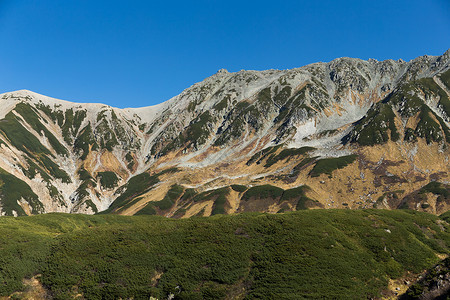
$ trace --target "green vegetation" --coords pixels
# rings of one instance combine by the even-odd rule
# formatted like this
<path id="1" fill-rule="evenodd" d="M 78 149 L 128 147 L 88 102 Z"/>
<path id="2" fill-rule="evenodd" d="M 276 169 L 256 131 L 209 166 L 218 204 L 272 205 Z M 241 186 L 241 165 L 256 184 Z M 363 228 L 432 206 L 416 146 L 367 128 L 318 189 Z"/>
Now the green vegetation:
<path id="1" fill-rule="evenodd" d="M 247 186 L 235 184 L 230 186 L 234 191 L 241 193 L 244 192 L 249 188 Z"/>
<path id="2" fill-rule="evenodd" d="M 450 70 L 449 70 L 445 71 L 446 72 L 440 74 L 439 76 L 441 80 L 447 87 L 447 89 L 450 89 Z"/>
<path id="3" fill-rule="evenodd" d="M 0 295 L 7 296 L 23 288 L 21 279 L 42 273 L 42 282 L 56 300 L 71 298 L 78 294 L 87 299 L 148 299 L 152 297 L 163 299 L 174 293 L 175 299 L 209 299 L 258 298 L 287 299 L 308 298 L 363 299 L 379 297 L 381 290 L 386 288 L 390 278 L 397 278 L 408 272 L 417 273 L 434 265 L 439 260 L 435 253 L 448 254 L 450 245 L 449 225 L 437 216 L 411 211 L 357 210 L 311 210 L 276 215 L 254 214 L 175 220 L 152 216 L 136 216 L 98 215 L 94 216 L 54 214 L 14 218 L 8 217 L 0 218 Z"/>
<path id="4" fill-rule="evenodd" d="M 258 164 L 260 164 L 263 159 L 267 157 L 271 154 L 274 153 L 283 146 L 281 143 L 280 145 L 272 146 L 266 148 L 254 154 L 249 160 L 246 164 L 249 165 L 253 164 L 255 162 Z"/>
<path id="5" fill-rule="evenodd" d="M 352 132 L 344 138 L 344 142 L 353 142 L 365 146 L 372 146 L 376 144 L 384 144 L 390 139 L 396 142 L 399 138 L 399 134 L 395 125 L 395 115 L 390 105 L 386 103 L 378 103 L 368 111 L 366 116 L 356 123 Z"/>
<path id="6" fill-rule="evenodd" d="M 450 210 L 448 211 L 447 212 L 440 215 L 440 217 L 441 219 L 447 221 L 445 222 L 450 223 Z"/>
<path id="7" fill-rule="evenodd" d="M 51 155 L 50 151 L 40 143 L 40 141 L 21 124 L 16 117 L 13 112 L 9 112 L 4 119 L 0 120 L 0 129 L 5 135 L 13 146 L 19 150 L 31 156 L 33 153 L 40 154 L 44 154 Z"/>
<path id="8" fill-rule="evenodd" d="M 169 189 L 165 196 L 161 201 L 153 202 L 154 206 L 158 207 L 161 210 L 166 210 L 172 207 L 175 203 L 175 201 L 179 199 L 183 193 L 185 189 L 181 186 L 175 184 Z"/>
<path id="9" fill-rule="evenodd" d="M 49 194 L 53 201 L 63 206 L 67 206 L 61 193 L 57 188 L 50 183 L 47 183 L 47 189 L 49 190 Z"/>
<path id="10" fill-rule="evenodd" d="M 64 156 L 68 156 L 68 151 L 45 126 L 41 123 L 40 118 L 36 112 L 34 108 L 27 104 L 21 102 L 17 104 L 14 110 L 21 115 L 26 122 L 40 135 L 44 134 L 55 151 L 59 154 Z M 44 120 L 46 119 L 41 119 Z"/>
<path id="11" fill-rule="evenodd" d="M 44 155 L 40 155 L 36 156 L 37 159 L 43 167 L 48 170 L 48 174 L 55 178 L 61 179 L 63 183 L 71 183 L 72 181 L 70 177 L 64 170 L 60 169 L 58 165 L 49 158 L 48 156 Z"/>
<path id="12" fill-rule="evenodd" d="M 290 173 L 283 175 L 278 176 L 278 179 L 280 179 L 286 182 L 291 183 L 297 178 L 300 173 L 300 171 L 311 165 L 315 162 L 318 157 L 304 157 L 298 164 L 293 167 Z"/>
<path id="13" fill-rule="evenodd" d="M 297 174 L 298 174 L 300 170 L 308 164 L 315 161 L 318 158 L 316 157 L 306 157 L 298 164 L 294 167 L 293 172 Z"/>
<path id="14" fill-rule="evenodd" d="M 37 165 L 34 161 L 27 157 L 25 157 L 25 159 L 28 165 L 28 169 L 24 168 L 26 167 L 20 166 L 20 167 L 25 176 L 26 176 L 31 179 L 33 179 L 36 175 L 39 172 L 44 181 L 48 182 L 46 183 L 50 182 L 51 178 L 41 167 Z"/>
<path id="15" fill-rule="evenodd" d="M 158 202 L 151 202 L 143 209 L 147 209 L 147 207 L 158 207 L 159 203 L 164 203 L 164 209 L 167 209 L 173 206 L 175 202 L 175 200 L 180 199 L 179 203 L 181 207 L 177 210 L 177 214 L 182 215 L 185 211 L 186 207 L 193 202 L 214 201 L 212 209 L 211 215 L 222 214 L 226 214 L 225 207 L 227 201 L 227 197 L 231 191 L 231 187 L 225 187 L 206 191 L 202 192 L 198 192 L 194 189 L 190 188 L 186 189 L 180 186 L 174 185 L 163 200 Z M 246 188 L 245 186 L 235 185 L 239 189 Z M 170 195 L 171 199 L 165 199 L 169 197 Z M 150 212 L 153 213 L 153 210 L 150 209 Z M 159 206 L 160 210 L 163 209 Z"/>
<path id="16" fill-rule="evenodd" d="M 124 185 L 119 188 L 116 192 L 122 194 L 118 197 L 117 197 L 107 210 L 101 213 L 107 213 L 114 212 L 124 207 L 128 203 L 152 189 L 159 181 L 160 183 L 159 176 L 169 173 L 177 172 L 177 168 L 171 168 L 152 175 L 148 173 L 142 173 L 133 177 Z"/>
<path id="17" fill-rule="evenodd" d="M 153 186 L 159 182 L 158 176 L 152 175 L 148 173 L 142 173 L 131 178 L 123 187 L 126 190 L 117 198 L 115 200 L 105 212 L 105 213 L 114 211 L 114 210 L 119 208 L 128 202 L 141 195 L 153 188 Z"/>
<path id="18" fill-rule="evenodd" d="M 52 160 L 53 156 L 49 150 L 39 142 L 40 141 L 23 126 L 13 112 L 9 112 L 4 119 L 0 120 L 0 129 L 5 135 L 13 146 L 27 155 L 26 159 L 28 167 L 20 166 L 25 176 L 31 179 L 35 177 L 38 172 L 46 182 L 50 182 L 51 177 L 60 179 L 65 183 L 70 183 L 72 178 L 64 171 L 60 169 L 58 165 Z M 27 105 L 19 103 L 16 108 L 23 118 L 27 118 L 33 127 L 40 133 L 39 129 L 44 132 L 52 145 L 60 154 L 64 152 L 61 147 L 58 151 L 58 146 L 55 141 L 51 143 L 51 134 L 40 122 L 36 112 Z M 23 192 L 23 196 L 29 203 L 32 207 L 34 212 L 38 212 L 42 209 L 42 205 L 37 199 L 33 201 L 34 197 L 30 192 L 32 190 L 29 188 L 7 191 L 8 187 L 14 189 L 14 185 L 8 185 L 3 188 L 3 193 L 11 193 L 15 195 Z M 10 204 L 17 209 L 18 204 Z M 17 196 L 13 203 L 20 198 Z M 22 214 L 21 209 L 17 213 Z M 13 201 L 8 199 L 4 201 Z"/>
<path id="19" fill-rule="evenodd" d="M 440 126 L 432 117 L 434 114 L 425 104 L 420 113 L 419 118 L 420 121 L 418 123 L 415 131 L 415 135 L 426 139 L 427 144 L 430 144 L 432 142 L 439 142 L 443 140 L 443 135 Z"/>
<path id="20" fill-rule="evenodd" d="M 107 149 L 108 151 L 112 151 L 115 146 L 119 145 L 119 142 L 115 130 L 118 128 L 112 128 L 111 124 L 108 121 L 104 116 L 103 119 L 98 123 L 96 127 L 96 131 L 99 135 L 99 140 L 100 148 L 103 149 Z M 97 116 L 99 117 L 101 113 Z"/>
<path id="21" fill-rule="evenodd" d="M 183 140 L 187 141 L 189 144 L 193 144 L 195 146 L 203 145 L 207 140 L 210 134 L 210 130 L 209 125 L 214 121 L 213 118 L 209 112 L 204 112 L 199 116 L 191 122 L 191 123 L 187 128 L 183 136 Z"/>
<path id="22" fill-rule="evenodd" d="M 103 189 L 111 189 L 117 186 L 119 179 L 115 173 L 111 171 L 107 171 L 103 172 L 98 172 L 97 177 L 99 180 L 100 178 L 100 184 Z"/>
<path id="23" fill-rule="evenodd" d="M 309 175 L 312 177 L 316 177 L 321 175 L 319 174 L 327 174 L 331 177 L 333 171 L 339 169 L 341 169 L 352 163 L 356 160 L 357 156 L 358 155 L 351 155 L 333 158 L 318 159 L 316 163 L 313 168 L 310 172 Z"/>
<path id="24" fill-rule="evenodd" d="M 228 194 L 229 189 L 228 187 L 224 187 L 222 188 L 214 189 L 206 191 L 196 194 L 195 195 L 192 199 L 194 202 L 201 202 L 205 201 L 214 200 L 217 196 L 226 195 Z"/>
<path id="25" fill-rule="evenodd" d="M 187 208 L 194 203 L 202 203 L 208 201 L 213 201 L 211 215 L 222 214 L 226 214 L 226 207 L 230 193 L 233 190 L 238 192 L 242 201 L 255 201 L 255 203 L 261 200 L 273 200 L 278 201 L 283 207 L 283 202 L 289 202 L 299 210 L 322 206 L 319 202 L 306 196 L 306 192 L 310 187 L 304 186 L 286 190 L 272 185 L 262 185 L 249 188 L 243 185 L 233 185 L 200 192 L 192 188 L 185 189 L 177 185 L 173 185 L 166 195 L 163 200 L 149 203 L 139 211 L 139 214 L 157 214 L 164 215 L 161 212 L 173 207 L 176 204 L 178 208 L 177 213 L 180 217 Z M 119 212 L 137 203 L 141 198 L 130 199 L 128 202 L 119 208 Z M 288 206 L 284 205 L 284 211 L 293 210 Z"/>
<path id="26" fill-rule="evenodd" d="M 319 81 L 314 81 L 314 83 L 307 83 L 303 88 L 292 95 L 293 96 L 288 97 L 291 93 L 291 91 L 285 87 L 273 98 L 280 108 L 279 110 L 279 114 L 274 121 L 277 124 L 282 123 L 278 131 L 282 132 L 289 128 L 287 126 L 289 122 L 300 110 L 307 114 L 314 114 L 314 109 L 320 111 L 326 106 L 330 97 Z M 311 108 L 305 101 L 308 95 L 313 95 L 316 100 L 311 103 Z"/>
<path id="27" fill-rule="evenodd" d="M 227 201 L 227 197 L 230 192 L 230 187 L 224 187 L 222 188 L 214 189 L 198 193 L 193 189 L 187 189 L 181 199 L 184 202 L 191 200 L 194 202 L 214 201 L 212 209 L 211 215 L 221 214 L 225 214 L 225 205 Z"/>
<path id="28" fill-rule="evenodd" d="M 296 210 L 303 210 L 308 209 L 308 207 L 316 206 L 320 206 L 321 205 L 317 201 L 310 198 L 306 196 L 306 192 L 310 190 L 311 189 L 307 185 L 303 185 L 298 187 L 289 189 L 284 191 L 282 196 L 279 202 L 297 200 L 296 206 Z"/>
<path id="29" fill-rule="evenodd" d="M 197 107 L 197 102 L 195 101 L 191 101 L 188 105 L 187 109 L 189 113 L 190 112 L 194 112 L 196 105 Z"/>
<path id="30" fill-rule="evenodd" d="M 308 186 L 304 185 L 302 186 L 301 186 L 285 190 L 282 196 L 281 201 L 286 200 L 290 200 L 295 199 L 302 195 L 304 195 L 306 191 L 310 190 L 310 188 Z"/>
<path id="31" fill-rule="evenodd" d="M 285 86 L 284 86 L 278 94 L 277 92 L 273 98 L 274 103 L 275 103 L 280 106 L 284 105 L 291 95 L 292 89 L 289 85 Z"/>
<path id="32" fill-rule="evenodd" d="M 98 210 L 96 206 L 89 197 L 89 191 L 87 190 L 97 186 L 97 184 L 87 170 L 85 170 L 82 166 L 77 172 L 82 183 L 80 184 L 75 192 L 78 198 L 78 206 L 85 205 L 91 208 L 97 214 Z"/>
<path id="33" fill-rule="evenodd" d="M 256 102 L 259 107 L 261 107 L 262 111 L 269 111 L 270 109 L 274 104 L 272 100 L 271 93 L 271 89 L 272 88 L 268 87 L 266 88 L 265 88 L 258 93 L 257 100 Z"/>
<path id="34" fill-rule="evenodd" d="M 128 152 L 125 157 L 125 158 L 127 162 L 127 168 L 130 170 L 132 170 L 135 165 L 135 162 L 133 157 L 131 153 L 132 152 Z"/>
<path id="35" fill-rule="evenodd" d="M 230 95 L 226 95 L 222 100 L 215 105 L 214 105 L 213 109 L 217 111 L 221 111 L 226 108 L 227 108 L 228 104 L 228 102 L 231 98 L 231 96 Z"/>
<path id="36" fill-rule="evenodd" d="M 394 190 L 396 191 L 391 191 L 383 193 L 383 195 L 379 197 L 378 198 L 374 204 L 373 208 L 382 208 L 382 206 L 380 206 L 383 202 L 384 200 L 389 199 L 399 199 L 399 195 L 403 194 L 404 192 L 404 190 Z M 406 207 L 404 208 L 407 208 L 407 204 Z"/>
<path id="37" fill-rule="evenodd" d="M 136 211 L 135 215 L 156 215 L 156 211 L 152 202 L 149 202 L 145 207 L 141 209 L 137 212 Z"/>
<path id="38" fill-rule="evenodd" d="M 329 129 L 331 130 L 326 130 L 322 131 L 319 133 L 317 135 L 318 138 L 324 138 L 322 137 L 332 136 L 339 132 L 339 130 L 335 129 Z"/>
<path id="39" fill-rule="evenodd" d="M 109 110 L 106 109 L 104 109 L 100 111 L 97 115 L 97 117 L 96 121 L 99 122 L 107 118 L 106 112 Z"/>
<path id="40" fill-rule="evenodd" d="M 442 118 L 435 114 L 434 115 L 435 117 L 438 121 L 444 133 L 445 138 L 448 143 L 450 143 L 450 128 L 447 126 Z"/>
<path id="41" fill-rule="evenodd" d="M 21 199 L 26 201 L 30 207 L 33 214 L 41 213 L 45 210 L 42 204 L 39 200 L 37 195 L 32 191 L 29 185 L 25 182 L 19 179 L 13 175 L 0 168 L 0 188 L 1 208 L 2 212 L 9 216 L 12 216 L 14 211 L 19 215 L 26 215 L 25 211 L 22 208 L 18 203 Z"/>
<path id="42" fill-rule="evenodd" d="M 434 193 L 432 194 L 438 195 L 444 198 L 450 198 L 450 185 L 441 183 L 440 182 L 432 181 L 420 189 L 419 194 L 430 193 Z"/>
<path id="43" fill-rule="evenodd" d="M 408 300 L 417 299 L 444 299 L 449 297 L 448 290 L 446 291 L 445 284 L 441 283 L 446 281 L 442 279 L 444 278 L 449 274 L 450 270 L 450 258 L 446 258 L 438 264 L 429 269 L 426 273 L 418 282 L 414 283 L 400 299 Z M 437 294 L 436 291 L 440 291 L 440 295 Z"/>
<path id="44" fill-rule="evenodd" d="M 76 136 L 80 128 L 82 121 L 86 118 L 87 114 L 87 110 L 77 110 L 74 115 L 73 109 L 69 109 L 64 112 L 64 120 L 61 112 L 58 122 L 62 129 L 63 136 L 65 140 L 68 144 L 72 144 L 72 136 Z"/>
<path id="45" fill-rule="evenodd" d="M 0 296 L 8 296 L 16 291 L 20 291 L 24 289 L 22 282 L 23 278 L 29 277 L 42 272 L 48 256 L 50 252 L 50 246 L 57 232 L 64 228 L 70 228 L 73 223 L 69 221 L 67 225 L 63 223 L 66 218 L 62 218 L 57 220 L 47 216 L 48 223 L 44 221 L 47 225 L 39 224 L 44 215 L 41 215 L 36 218 L 20 217 L 16 218 L 8 217 L 4 217 L 0 218 Z M 54 230 L 48 226 L 52 223 L 58 227 Z"/>
<path id="46" fill-rule="evenodd" d="M 98 213 L 98 209 L 96 205 L 94 204 L 92 200 L 88 199 L 86 199 L 80 203 L 83 204 L 88 208 L 91 208 L 93 213 Z"/>
<path id="47" fill-rule="evenodd" d="M 220 188 L 212 191 L 208 196 L 211 198 L 215 198 L 212 209 L 211 215 L 224 214 L 225 214 L 225 205 L 227 201 L 227 196 L 231 190 L 227 187 L 223 188 Z"/>
<path id="48" fill-rule="evenodd" d="M 420 88 L 425 95 L 428 96 L 432 95 L 435 96 L 439 97 L 439 101 L 438 106 L 440 106 L 447 115 L 450 116 L 450 100 L 447 95 L 445 91 L 441 89 L 441 87 L 431 78 L 423 78 L 414 82 L 416 88 Z M 444 78 L 449 75 L 444 73 Z"/>
<path id="49" fill-rule="evenodd" d="M 98 145 L 95 141 L 90 122 L 80 131 L 80 133 L 74 143 L 74 150 L 79 154 L 81 154 L 80 159 L 82 160 L 86 159 L 87 155 L 89 154 L 90 148 L 92 145 L 92 150 L 94 150 L 98 149 Z"/>
<path id="50" fill-rule="evenodd" d="M 243 194 L 242 199 L 242 200 L 247 201 L 251 199 L 252 198 L 259 198 L 257 199 L 270 198 L 275 199 L 281 197 L 284 191 L 283 189 L 278 187 L 267 184 L 268 185 L 264 185 L 256 186 L 250 188 Z"/>
<path id="51" fill-rule="evenodd" d="M 87 170 L 83 167 L 81 167 L 77 172 L 78 175 L 80 180 L 85 181 L 85 180 L 89 180 L 93 179 L 92 177 Z"/>
<path id="52" fill-rule="evenodd" d="M 60 169 L 57 164 L 52 161 L 51 159 L 44 155 L 37 155 L 33 158 L 42 166 L 39 166 L 32 160 L 28 157 L 24 157 L 28 165 L 28 169 L 21 165 L 20 167 L 25 176 L 31 179 L 35 178 L 36 174 L 39 173 L 45 182 L 49 183 L 51 181 L 51 177 L 58 178 L 56 179 L 61 179 L 63 183 L 70 183 L 72 182 L 70 177 L 65 171 Z M 48 175 L 51 174 L 52 176 Z"/>
<path id="53" fill-rule="evenodd" d="M 193 188 L 187 188 L 181 198 L 181 201 L 185 202 L 194 198 L 197 194 L 196 190 Z"/>
<path id="54" fill-rule="evenodd" d="M 450 70 L 447 70 L 447 71 L 440 74 L 439 76 L 442 82 L 446 85 L 449 90 L 450 88 Z"/>
<path id="55" fill-rule="evenodd" d="M 245 130 L 245 126 L 249 126 L 249 130 L 254 129 L 252 130 L 258 131 L 264 121 L 264 117 L 262 114 L 262 110 L 258 105 L 251 104 L 247 101 L 241 101 L 236 104 L 230 112 L 226 115 L 224 125 L 219 128 L 217 132 L 218 137 L 214 143 L 215 146 L 221 146 L 225 144 L 230 140 L 234 140 L 240 137 Z M 259 106 L 260 101 L 257 101 Z"/>
<path id="56" fill-rule="evenodd" d="M 138 127 L 141 132 L 145 132 L 144 131 L 147 125 L 147 123 L 143 123 L 138 126 Z"/>
<path id="57" fill-rule="evenodd" d="M 171 151 L 175 150 L 184 145 L 187 147 L 192 147 L 196 148 L 206 143 L 210 135 L 210 128 L 214 120 L 214 119 L 208 111 L 203 113 L 193 120 L 191 122 L 184 131 L 179 134 L 178 137 L 173 140 L 161 150 L 161 154 L 166 154 Z"/>
<path id="58" fill-rule="evenodd" d="M 315 150 L 315 148 L 311 147 L 303 147 L 299 148 L 290 148 L 284 149 L 277 155 L 272 154 L 267 160 L 265 165 L 263 166 L 265 167 L 269 167 L 278 162 L 285 159 L 301 155 L 303 155 L 311 151 Z"/>
<path id="59" fill-rule="evenodd" d="M 446 93 L 436 84 L 432 78 L 423 78 L 418 80 L 408 82 L 402 85 L 385 99 L 381 105 L 387 106 L 390 105 L 398 108 L 398 111 L 402 117 L 406 119 L 414 116 L 419 113 L 419 121 L 415 129 L 407 128 L 405 131 L 404 141 L 416 142 L 417 137 L 424 138 L 429 145 L 432 142 L 440 142 L 445 138 L 448 142 L 450 139 L 450 129 L 446 126 L 444 121 L 429 108 L 422 98 L 439 98 L 438 106 L 443 110 L 445 114 L 450 115 L 450 101 Z M 365 134 L 359 132 L 363 139 L 361 144 L 366 145 L 372 145 L 378 143 L 384 143 L 388 138 L 387 133 L 378 132 L 372 128 Z M 376 128 L 384 128 L 385 124 L 378 122 L 379 124 L 374 124 Z M 392 140 L 397 140 L 392 137 L 392 128 L 390 128 Z M 359 124 L 364 127 L 367 122 Z M 390 127 L 396 126 L 389 124 Z M 371 139 L 371 133 L 373 136 Z"/>
<path id="60" fill-rule="evenodd" d="M 54 121 L 56 121 L 56 116 L 55 111 L 54 113 L 49 105 L 45 105 L 43 102 L 39 101 L 39 103 L 35 104 L 35 107 L 39 110 L 43 112 L 50 118 Z"/>
<path id="61" fill-rule="evenodd" d="M 73 135 L 76 135 L 78 132 L 84 119 L 85 119 L 87 115 L 87 111 L 85 110 L 80 110 L 76 111 L 74 116 L 73 118 L 72 127 L 72 131 Z"/>
<path id="62" fill-rule="evenodd" d="M 395 106 L 400 107 L 399 112 L 403 117 L 411 117 L 420 112 L 424 104 L 423 100 L 417 95 L 417 85 L 416 81 L 410 81 L 402 85 L 401 85 L 399 89 L 395 91 L 386 98 L 383 102 L 386 103 L 390 103 Z"/>
<path id="63" fill-rule="evenodd" d="M 411 128 L 406 128 L 405 131 L 404 136 L 404 140 L 410 142 L 415 142 L 417 141 L 417 137 L 414 130 Z"/>

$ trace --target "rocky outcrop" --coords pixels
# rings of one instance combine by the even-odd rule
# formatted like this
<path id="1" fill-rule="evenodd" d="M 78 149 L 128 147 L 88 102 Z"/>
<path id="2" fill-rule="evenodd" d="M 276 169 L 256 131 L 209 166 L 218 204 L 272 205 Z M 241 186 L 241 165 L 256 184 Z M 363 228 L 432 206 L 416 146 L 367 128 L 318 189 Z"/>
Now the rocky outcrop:
<path id="1" fill-rule="evenodd" d="M 450 293 L 450 257 L 442 261 L 427 271 L 425 274 L 421 275 L 417 282 L 410 287 L 405 294 L 402 295 L 398 298 L 402 300 L 418 299 L 423 300 L 442 299 L 446 299 Z"/>

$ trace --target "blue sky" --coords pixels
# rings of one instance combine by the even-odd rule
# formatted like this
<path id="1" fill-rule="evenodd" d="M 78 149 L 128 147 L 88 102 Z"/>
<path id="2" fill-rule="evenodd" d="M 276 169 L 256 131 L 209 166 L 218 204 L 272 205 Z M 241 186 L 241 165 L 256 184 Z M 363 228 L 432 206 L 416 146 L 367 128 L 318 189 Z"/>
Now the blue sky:
<path id="1" fill-rule="evenodd" d="M 319 61 L 327 61 L 344 56 L 383 60 L 388 58 L 409 60 L 421 55 L 440 55 L 450 47 L 450 0 L 439 0 L 315 1 L 247 1 L 243 0 L 165 1 L 34 0 L 0 0 L 0 93 L 21 89 L 26 89 L 57 98 L 78 102 L 99 102 L 118 107 L 137 107 L 153 105 L 164 101 L 178 94 L 184 89 L 224 68 L 232 72 L 241 70 L 288 69 Z"/>

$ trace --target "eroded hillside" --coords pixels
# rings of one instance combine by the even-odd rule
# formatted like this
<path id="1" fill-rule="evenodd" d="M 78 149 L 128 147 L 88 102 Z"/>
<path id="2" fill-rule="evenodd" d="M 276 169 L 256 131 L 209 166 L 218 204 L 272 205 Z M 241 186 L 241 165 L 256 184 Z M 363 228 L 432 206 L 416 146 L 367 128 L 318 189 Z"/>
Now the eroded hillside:
<path id="1" fill-rule="evenodd" d="M 409 62 L 389 60 L 383 61 L 340 58 L 328 63 L 317 63 L 293 70 L 244 71 L 233 73 L 223 70 L 185 90 L 179 95 L 157 106 L 134 109 L 119 109 L 100 104 L 78 104 L 51 98 L 27 91 L 6 93 L 0 96 L 0 182 L 1 212 L 5 215 L 22 215 L 56 211 L 65 212 L 97 213 L 103 211 L 124 214 L 158 214 L 171 217 L 183 217 L 251 211 L 275 212 L 313 208 L 411 208 L 437 214 L 447 211 L 450 204 L 449 187 L 450 91 L 449 50 L 440 57 L 422 56 Z"/>

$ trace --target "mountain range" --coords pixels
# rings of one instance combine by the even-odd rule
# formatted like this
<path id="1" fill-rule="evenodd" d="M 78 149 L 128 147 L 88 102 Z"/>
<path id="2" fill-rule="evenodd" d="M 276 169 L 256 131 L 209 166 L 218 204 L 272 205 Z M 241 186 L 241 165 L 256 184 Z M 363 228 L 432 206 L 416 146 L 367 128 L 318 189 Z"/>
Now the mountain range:
<path id="1" fill-rule="evenodd" d="M 440 56 L 422 56 L 410 61 L 339 58 L 327 63 L 316 63 L 290 70 L 242 71 L 231 73 L 224 69 L 185 90 L 179 95 L 156 106 L 121 109 L 102 104 L 82 104 L 55 99 L 25 90 L 0 94 L 0 214 L 17 216 L 52 212 L 136 214 L 154 214 L 177 218 L 246 212 L 278 212 L 318 208 L 407 208 L 438 214 L 446 212 L 450 205 L 449 167 L 450 117 L 450 50 Z"/>

